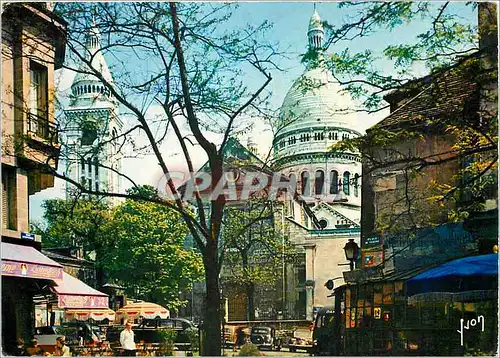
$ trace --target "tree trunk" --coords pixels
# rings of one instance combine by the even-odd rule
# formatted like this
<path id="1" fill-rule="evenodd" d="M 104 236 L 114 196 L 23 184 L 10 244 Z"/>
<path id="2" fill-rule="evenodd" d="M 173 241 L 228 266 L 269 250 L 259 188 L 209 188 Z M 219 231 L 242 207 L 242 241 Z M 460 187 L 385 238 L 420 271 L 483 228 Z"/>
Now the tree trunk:
<path id="1" fill-rule="evenodd" d="M 248 320 L 250 321 L 254 321 L 255 319 L 255 307 L 254 303 L 255 293 L 255 287 L 254 283 L 250 283 L 246 285 L 246 291 L 248 306 Z"/>
<path id="2" fill-rule="evenodd" d="M 205 270 L 206 292 L 206 303 L 204 315 L 203 330 L 204 328 L 203 353 L 204 356 L 221 356 L 221 304 L 219 288 L 218 251 L 218 247 L 212 243 L 207 245 L 203 257 Z"/>

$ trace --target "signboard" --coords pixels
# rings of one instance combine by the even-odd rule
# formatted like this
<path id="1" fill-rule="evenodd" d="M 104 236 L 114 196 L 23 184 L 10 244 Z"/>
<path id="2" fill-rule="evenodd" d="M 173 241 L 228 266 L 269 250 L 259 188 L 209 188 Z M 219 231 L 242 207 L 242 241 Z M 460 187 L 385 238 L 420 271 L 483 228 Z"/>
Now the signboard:
<path id="1" fill-rule="evenodd" d="M 63 275 L 63 271 L 62 267 L 51 266 L 13 261 L 6 260 L 2 260 L 2 275 L 8 276 L 12 276 L 32 278 L 48 279 L 53 280 L 62 280 Z"/>
<path id="2" fill-rule="evenodd" d="M 108 297 L 102 296 L 97 296 L 75 295 L 69 295 L 59 294 L 58 297 L 58 307 L 61 308 L 108 308 Z"/>
<path id="3" fill-rule="evenodd" d="M 379 307 L 375 307 L 374 310 L 374 319 L 381 319 L 381 308 Z"/>
<path id="4" fill-rule="evenodd" d="M 373 236 L 375 237 L 368 237 L 363 239 L 362 248 L 364 250 L 373 248 L 377 248 L 377 249 L 381 246 L 383 246 L 383 241 L 381 237 Z"/>
<path id="5" fill-rule="evenodd" d="M 35 240 L 35 234 L 23 232 L 21 232 L 21 239 L 23 239 L 33 241 Z"/>
<path id="6" fill-rule="evenodd" d="M 384 259 L 384 253 L 383 249 L 378 251 L 372 251 L 362 252 L 362 267 L 375 267 L 383 263 Z"/>
<path id="7" fill-rule="evenodd" d="M 368 237 L 363 239 L 362 251 L 361 255 L 362 263 L 362 267 L 367 268 L 371 267 L 375 267 L 383 263 L 384 257 L 383 239 L 377 236 Z"/>

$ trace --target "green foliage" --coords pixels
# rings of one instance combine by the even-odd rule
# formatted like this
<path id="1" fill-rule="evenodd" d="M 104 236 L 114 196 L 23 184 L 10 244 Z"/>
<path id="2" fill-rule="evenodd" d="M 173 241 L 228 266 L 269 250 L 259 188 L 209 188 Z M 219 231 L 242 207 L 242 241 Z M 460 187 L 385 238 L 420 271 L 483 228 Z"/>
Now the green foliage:
<path id="1" fill-rule="evenodd" d="M 190 329 L 185 330 L 185 332 L 188 338 L 191 345 L 192 350 L 194 351 L 198 351 L 199 349 L 199 334 L 198 330 L 193 328 L 188 328 Z"/>
<path id="2" fill-rule="evenodd" d="M 177 298 L 181 283 L 195 281 L 199 279 L 203 271 L 201 257 L 192 250 L 187 251 L 183 247 L 183 243 L 188 231 L 178 212 L 163 206 L 141 201 L 126 200 L 123 204 L 113 210 L 110 231 L 116 241 L 116 252 L 107 264 L 107 269 L 111 277 L 115 278 L 121 282 L 126 282 L 126 290 L 131 295 L 158 303 L 165 303 L 171 308 L 176 308 L 185 304 Z"/>
<path id="3" fill-rule="evenodd" d="M 88 259 L 94 251 L 96 266 L 104 271 L 108 279 L 124 286 L 128 295 L 168 306 L 171 310 L 186 304 L 179 299 L 179 290 L 186 288 L 190 283 L 199 280 L 203 272 L 202 260 L 199 254 L 183 248 L 184 239 L 188 231 L 178 212 L 161 205 L 148 202 L 127 200 L 114 208 L 110 208 L 104 203 L 91 198 L 72 201 L 58 200 L 49 200 L 44 203 L 46 227 L 39 227 L 36 232 L 42 234 L 44 244 L 50 247 L 59 246 L 82 245 Z M 156 195 L 150 186 L 137 189 L 149 195 Z"/>
<path id="4" fill-rule="evenodd" d="M 225 252 L 225 266 L 230 273 L 229 277 L 225 275 L 223 279 L 229 283 L 243 287 L 247 285 L 259 285 L 267 287 L 272 287 L 281 275 L 281 267 L 283 259 L 288 262 L 294 259 L 295 249 L 287 237 L 283 236 L 281 224 L 275 222 L 275 212 L 277 208 L 269 201 L 255 199 L 247 201 L 243 207 L 227 207 L 222 234 L 222 240 Z"/>
<path id="5" fill-rule="evenodd" d="M 396 88 L 406 81 L 413 78 L 411 74 L 415 66 L 424 66 L 428 69 L 449 65 L 461 55 L 468 54 L 477 49 L 477 28 L 471 24 L 459 13 L 458 8 L 468 7 L 471 15 L 476 8 L 473 2 L 461 5 L 451 3 L 409 2 L 367 2 L 362 4 L 354 2 L 340 2 L 338 7 L 352 9 L 352 14 L 345 23 L 339 25 L 324 23 L 327 35 L 325 48 L 341 43 L 343 51 L 331 53 L 327 58 L 327 64 L 341 82 L 345 83 L 348 91 L 362 103 L 361 110 L 376 111 L 384 106 L 382 98 L 387 92 Z M 405 27 L 417 21 L 425 26 L 420 26 L 421 32 L 415 33 L 414 39 L 407 43 L 401 43 L 398 36 L 394 36 L 395 43 L 389 43 L 380 52 L 370 49 L 357 52 L 355 38 L 368 37 L 381 32 L 391 32 L 402 31 Z M 382 68 L 389 62 L 393 64 L 393 70 L 389 73 Z"/>
<path id="6" fill-rule="evenodd" d="M 256 356 L 260 356 L 262 355 L 258 347 L 255 345 L 251 343 L 245 343 L 241 348 L 238 354 L 238 356 L 247 357 Z"/>
<path id="7" fill-rule="evenodd" d="M 174 329 L 168 328 L 166 329 L 161 329 L 157 331 L 158 335 L 160 338 L 160 348 L 164 356 L 173 356 L 175 345 L 174 345 L 177 334 L 177 333 Z"/>

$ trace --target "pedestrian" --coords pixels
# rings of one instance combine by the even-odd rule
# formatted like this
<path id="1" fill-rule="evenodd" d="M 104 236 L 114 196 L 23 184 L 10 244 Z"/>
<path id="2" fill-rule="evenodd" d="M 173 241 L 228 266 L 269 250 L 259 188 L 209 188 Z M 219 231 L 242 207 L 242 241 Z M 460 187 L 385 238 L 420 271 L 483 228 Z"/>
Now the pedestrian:
<path id="1" fill-rule="evenodd" d="M 78 329 L 77 333 L 78 341 L 79 346 L 83 346 L 84 345 L 85 333 L 82 326 L 81 325 Z"/>
<path id="2" fill-rule="evenodd" d="M 242 327 L 238 327 L 236 330 L 236 340 L 233 349 L 233 351 L 236 351 L 241 346 L 245 344 L 246 336 L 244 331 Z"/>
<path id="3" fill-rule="evenodd" d="M 62 337 L 58 337 L 56 341 L 56 349 L 54 355 L 55 356 L 63 356 L 67 357 L 71 356 L 70 348 L 66 345 L 66 340 L 64 336 L 60 336 Z"/>
<path id="4" fill-rule="evenodd" d="M 136 354 L 136 347 L 134 339 L 134 333 L 132 330 L 132 323 L 129 321 L 125 321 L 125 328 L 120 334 L 120 343 L 123 350 L 123 356 L 135 356 Z"/>
<path id="5" fill-rule="evenodd" d="M 18 338 L 16 341 L 16 347 L 13 352 L 13 355 L 16 356 L 28 356 L 28 355 L 24 346 L 24 342 L 22 338 Z"/>
<path id="6" fill-rule="evenodd" d="M 42 348 L 38 346 L 38 340 L 34 338 L 34 339 L 31 340 L 31 347 L 27 348 L 27 354 L 30 356 L 43 356 L 44 352 L 45 353 L 43 349 Z"/>

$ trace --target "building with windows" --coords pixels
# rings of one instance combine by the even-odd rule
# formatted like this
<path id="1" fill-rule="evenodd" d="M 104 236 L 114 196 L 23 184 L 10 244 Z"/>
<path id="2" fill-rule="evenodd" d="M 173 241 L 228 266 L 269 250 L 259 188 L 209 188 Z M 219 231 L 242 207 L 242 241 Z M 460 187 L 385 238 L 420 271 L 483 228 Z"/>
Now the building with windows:
<path id="1" fill-rule="evenodd" d="M 55 185 L 51 172 L 57 168 L 60 148 L 54 112 L 54 71 L 61 67 L 65 57 L 66 22 L 55 15 L 45 2 L 4 4 L 2 11 L 2 223 L 1 249 L 2 269 L 2 349 L 8 354 L 19 336 L 27 340 L 33 335 L 34 310 L 33 297 L 44 292 L 54 281 L 62 278 L 63 270 L 61 265 L 42 254 L 40 237 L 29 233 L 29 196 Z"/>
<path id="2" fill-rule="evenodd" d="M 351 99 L 324 65 L 322 50 L 324 30 L 316 9 L 309 22 L 307 64 L 306 71 L 296 80 L 288 92 L 281 108 L 277 130 L 273 141 L 274 164 L 281 173 L 297 183 L 297 190 L 302 196 L 302 202 L 290 201 L 284 219 L 290 238 L 303 252 L 302 264 L 286 270 L 287 275 L 283 289 L 284 317 L 312 319 L 315 308 L 330 304 L 329 290 L 323 286 L 328 279 L 335 279 L 336 286 L 343 283 L 342 273 L 346 268 L 338 265 L 346 262 L 343 248 L 350 238 L 359 243 L 360 234 L 361 176 L 361 160 L 358 152 L 332 152 L 330 148 L 341 140 L 361 136 Z"/>
<path id="3" fill-rule="evenodd" d="M 98 28 L 94 25 L 90 29 L 86 37 L 86 60 L 90 62 L 90 67 L 83 61 L 76 74 L 71 87 L 70 102 L 64 111 L 66 119 L 65 137 L 66 151 L 65 155 L 66 165 L 66 175 L 72 180 L 81 184 L 86 188 L 93 191 L 120 193 L 121 189 L 121 180 L 118 174 L 121 170 L 121 157 L 119 151 L 120 143 L 119 134 L 123 125 L 118 115 L 118 106 L 117 101 L 99 78 L 90 74 L 92 68 L 98 70 L 104 81 L 113 84 L 113 79 L 111 73 L 101 50 L 101 38 Z M 66 193 L 69 197 L 75 188 L 68 184 Z"/>

